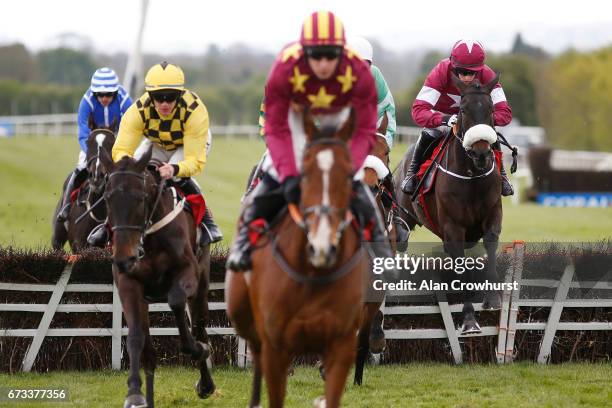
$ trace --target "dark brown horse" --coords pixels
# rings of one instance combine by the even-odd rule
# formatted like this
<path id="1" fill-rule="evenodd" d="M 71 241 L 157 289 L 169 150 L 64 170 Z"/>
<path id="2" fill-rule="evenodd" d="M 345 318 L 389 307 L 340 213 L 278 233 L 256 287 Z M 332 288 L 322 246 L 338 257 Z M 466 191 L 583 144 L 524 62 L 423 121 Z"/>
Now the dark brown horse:
<path id="1" fill-rule="evenodd" d="M 358 385 L 362 384 L 364 366 L 370 353 L 382 353 L 386 345 L 383 328 L 383 315 L 380 308 L 384 300 L 384 292 L 380 291 L 371 294 L 368 301 L 364 303 L 362 313 L 362 320 L 359 330 L 356 361 L 354 379 L 354 383 Z M 375 165 L 368 167 L 366 162 L 363 180 L 374 192 L 379 211 L 387 229 L 391 246 L 394 254 L 396 244 L 395 225 L 392 212 L 383 205 L 382 196 L 385 192 L 385 186 Z M 384 136 L 388 123 L 386 115 L 377 131 L 376 142 L 370 154 L 376 158 L 388 169 L 390 148 Z"/>
<path id="2" fill-rule="evenodd" d="M 438 170 L 433 193 L 425 194 L 425 206 L 420 205 L 417 200 L 411 203 L 411 197 L 402 192 L 401 183 L 405 176 L 412 156 L 412 148 L 407 152 L 394 175 L 394 182 L 399 203 L 411 213 L 402 215 L 412 229 L 416 224 L 424 225 L 435 233 L 442 239 L 445 252 L 454 258 L 464 257 L 466 248 L 474 246 L 482 238 L 489 258 L 485 277 L 491 282 L 499 281 L 496 270 L 496 254 L 502 221 L 501 178 L 491 145 L 497 140 L 493 117 L 494 108 L 490 93 L 498 82 L 499 74 L 489 83 L 482 85 L 476 81 L 467 86 L 453 75 L 454 82 L 461 92 L 460 112 L 458 118 L 457 131 L 450 134 L 446 153 L 438 159 Z M 462 334 L 479 333 L 480 328 L 475 318 L 472 302 L 474 293 L 464 293 L 464 300 Z M 482 309 L 500 309 L 500 298 L 498 292 L 486 292 Z"/>
<path id="3" fill-rule="evenodd" d="M 226 292 L 227 312 L 237 333 L 248 340 L 252 351 L 254 374 L 251 408 L 259 406 L 262 370 L 266 380 L 271 407 L 282 407 L 284 399 L 287 371 L 295 356 L 309 352 L 317 353 L 323 357 L 326 372 L 324 405 L 338 408 L 350 368 L 356 358 L 356 339 L 361 316 L 364 279 L 367 260 L 362 252 L 359 232 L 351 226 L 350 202 L 352 187 L 352 169 L 351 158 L 346 142 L 352 133 L 352 120 L 347 121 L 340 130 L 326 128 L 320 131 L 316 129 L 309 115 L 305 114 L 304 126 L 308 137 L 302 163 L 301 197 L 299 207 L 290 205 L 289 213 L 285 213 L 252 253 L 253 266 L 252 272 L 240 273 L 229 271 L 226 276 Z M 320 396 L 314 403 L 323 404 Z"/>
<path id="4" fill-rule="evenodd" d="M 67 240 L 74 254 L 88 246 L 87 239 L 93 228 L 105 221 L 106 217 L 106 207 L 102 201 L 106 182 L 106 172 L 101 164 L 99 158 L 101 149 L 111 150 L 115 141 L 116 120 L 108 127 L 97 128 L 90 117 L 89 126 L 91 130 L 87 140 L 86 168 L 81 174 L 86 177 L 78 191 L 76 199 L 70 209 L 69 216 L 65 222 L 58 221 L 57 217 L 62 208 L 63 201 L 61 197 L 55 209 L 53 218 L 52 247 L 57 250 L 63 249 Z M 66 178 L 63 188 L 65 191 L 68 180 Z"/>
<path id="5" fill-rule="evenodd" d="M 156 364 L 155 353 L 149 332 L 148 301 L 167 301 L 175 317 L 179 333 L 182 351 L 198 363 L 200 378 L 195 389 L 202 399 L 214 393 L 215 386 L 206 363 L 209 352 L 206 324 L 208 316 L 208 300 L 210 249 L 206 246 L 196 253 L 196 229 L 192 215 L 182 210 L 176 211 L 172 190 L 163 188 L 156 172 L 145 170 L 153 152 L 149 149 L 138 161 L 125 157 L 115 164 L 104 148 L 100 157 L 103 165 L 109 174 L 105 194 L 109 226 L 112 232 L 112 243 L 113 277 L 117 286 L 128 328 L 127 348 L 130 360 L 130 367 L 128 379 L 128 392 L 124 407 L 154 406 L 153 382 Z M 146 402 L 141 390 L 142 383 L 139 373 L 141 357 L 146 379 Z M 186 307 L 188 303 L 192 323 L 191 332 L 186 317 Z"/>

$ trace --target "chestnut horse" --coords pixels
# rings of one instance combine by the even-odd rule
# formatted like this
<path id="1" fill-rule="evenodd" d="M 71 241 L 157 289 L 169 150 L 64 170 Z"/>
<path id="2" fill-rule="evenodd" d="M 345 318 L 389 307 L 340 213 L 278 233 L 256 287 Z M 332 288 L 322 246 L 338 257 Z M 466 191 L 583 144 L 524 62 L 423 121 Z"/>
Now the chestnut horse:
<path id="1" fill-rule="evenodd" d="M 106 208 L 102 201 L 106 182 L 106 173 L 99 159 L 101 149 L 111 150 L 115 141 L 116 120 L 108 127 L 101 127 L 97 128 L 90 117 L 89 126 L 91 130 L 87 140 L 87 152 L 86 159 L 87 167 L 81 174 L 87 177 L 78 191 L 76 199 L 70 209 L 69 216 L 65 222 L 58 222 L 57 217 L 62 208 L 62 196 L 55 209 L 53 218 L 52 247 L 57 250 L 62 249 L 67 240 L 73 253 L 80 251 L 88 246 L 87 239 L 93 228 L 105 221 L 106 217 Z M 64 183 L 65 190 L 68 179 Z"/>
<path id="2" fill-rule="evenodd" d="M 175 205 L 174 193 L 160 182 L 157 172 L 146 169 L 152 153 L 151 147 L 138 161 L 125 157 L 115 164 L 105 149 L 101 150 L 100 160 L 109 174 L 105 194 L 109 226 L 112 232 L 112 269 L 114 281 L 117 286 L 128 328 L 127 349 L 130 361 L 128 381 L 128 393 L 123 407 L 154 407 L 153 381 L 156 364 L 155 355 L 149 330 L 148 302 L 167 300 L 175 318 L 179 333 L 182 351 L 190 356 L 198 365 L 201 376 L 195 388 L 200 398 L 206 398 L 214 392 L 215 386 L 206 363 L 209 352 L 206 324 L 208 316 L 208 298 L 210 255 L 210 249 L 207 245 L 196 252 L 196 229 L 193 216 Z M 146 401 L 143 397 L 139 372 L 141 357 L 146 379 Z M 192 324 L 191 332 L 186 317 L 186 306 L 188 304 Z"/>
<path id="3" fill-rule="evenodd" d="M 368 265 L 365 253 L 361 248 L 359 231 L 351 226 L 352 216 L 350 206 L 353 173 L 350 153 L 346 143 L 353 131 L 354 115 L 338 131 L 334 128 L 317 129 L 307 111 L 304 115 L 304 127 L 307 138 L 302 164 L 301 197 L 299 206 L 291 204 L 252 252 L 252 272 L 238 273 L 229 270 L 226 276 L 226 291 L 227 313 L 238 334 L 249 341 L 252 354 L 254 373 L 251 407 L 259 407 L 262 370 L 267 384 L 270 407 L 279 407 L 283 405 L 288 369 L 295 356 L 309 352 L 317 353 L 322 356 L 326 370 L 325 398 L 319 396 L 315 402 L 319 406 L 338 407 L 350 368 L 356 358 L 356 339 L 361 317 L 365 271 Z"/>
<path id="4" fill-rule="evenodd" d="M 493 117 L 494 107 L 490 93 L 499 81 L 499 74 L 489 83 L 482 85 L 477 81 L 467 85 L 462 82 L 453 74 L 452 78 L 461 93 L 460 111 L 456 128 L 448 137 L 446 153 L 437 160 L 438 171 L 434 186 L 434 192 L 425 195 L 425 208 L 421 207 L 417 200 L 411 202 L 411 197 L 402 192 L 401 185 L 410 164 L 413 148 L 407 152 L 394 175 L 394 184 L 400 205 L 408 210 L 409 214 L 401 214 L 411 229 L 417 224 L 424 225 L 435 233 L 442 239 L 445 252 L 454 258 L 465 257 L 465 249 L 472 247 L 482 238 L 487 252 L 488 262 L 485 278 L 492 282 L 499 282 L 496 270 L 496 254 L 502 221 L 501 178 L 491 145 L 497 140 Z M 475 293 L 464 291 L 463 320 L 461 334 L 474 334 L 482 332 L 475 317 L 472 302 Z M 483 304 L 483 309 L 495 310 L 500 308 L 500 297 L 498 292 L 486 292 Z"/>

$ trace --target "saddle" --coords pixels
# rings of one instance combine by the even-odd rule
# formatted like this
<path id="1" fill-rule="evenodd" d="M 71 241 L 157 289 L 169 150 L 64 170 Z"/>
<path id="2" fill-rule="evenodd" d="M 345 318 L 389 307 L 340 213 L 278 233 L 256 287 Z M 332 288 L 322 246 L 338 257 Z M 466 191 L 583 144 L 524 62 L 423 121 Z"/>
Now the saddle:
<path id="1" fill-rule="evenodd" d="M 175 207 L 180 203 L 183 198 L 185 199 L 184 206 L 184 210 L 191 213 L 194 218 L 195 225 L 199 225 L 204 217 L 206 210 L 206 203 L 204 198 L 202 194 L 192 194 L 186 195 L 180 188 L 176 183 L 172 183 L 171 188 L 173 192 Z"/>

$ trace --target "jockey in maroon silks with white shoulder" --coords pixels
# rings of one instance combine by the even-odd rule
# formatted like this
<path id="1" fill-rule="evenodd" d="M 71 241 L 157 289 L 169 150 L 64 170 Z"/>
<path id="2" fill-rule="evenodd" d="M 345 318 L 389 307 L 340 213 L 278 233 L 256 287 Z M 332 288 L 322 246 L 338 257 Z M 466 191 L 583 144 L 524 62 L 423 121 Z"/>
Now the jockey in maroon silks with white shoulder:
<path id="1" fill-rule="evenodd" d="M 415 147 L 414 155 L 405 179 L 402 184 L 402 190 L 408 194 L 412 194 L 418 185 L 417 173 L 424 160 L 424 154 L 431 143 L 446 135 L 457 120 L 461 98 L 459 90 L 452 81 L 451 73 L 455 73 L 462 82 L 468 84 L 476 79 L 482 84 L 490 82 L 496 75 L 494 71 L 484 63 L 485 59 L 485 52 L 483 47 L 479 42 L 470 40 L 460 40 L 454 44 L 450 57 L 439 62 L 428 75 L 422 88 L 414 101 L 412 108 L 412 116 L 415 123 L 420 126 L 424 127 Z M 499 126 L 504 126 L 510 123 L 512 116 L 512 111 L 501 86 L 499 82 L 490 94 L 494 105 L 494 125 Z M 508 179 L 502 162 L 500 170 L 502 177 L 502 196 L 508 196 L 513 194 L 513 189 Z M 495 143 L 492 147 L 499 151 L 499 143 Z"/>
<path id="2" fill-rule="evenodd" d="M 265 91 L 266 111 L 265 134 L 270 159 L 262 165 L 265 174 L 262 180 L 246 199 L 239 224 L 239 231 L 228 257 L 227 268 L 237 272 L 251 269 L 251 248 L 248 236 L 249 225 L 254 219 L 263 218 L 270 221 L 286 203 L 299 203 L 300 192 L 299 187 L 302 154 L 306 141 L 303 125 L 303 114 L 305 106 L 320 124 L 338 127 L 348 119 L 352 108 L 355 114 L 355 130 L 349 143 L 354 169 L 356 174 L 374 145 L 377 119 L 377 95 L 374 80 L 368 64 L 345 46 L 345 37 L 343 24 L 332 12 L 320 11 L 310 15 L 303 24 L 300 41 L 288 45 L 279 54 L 270 72 Z M 386 241 L 386 232 L 376 210 L 374 200 L 368 188 L 360 181 L 354 181 L 354 198 L 350 205 L 362 223 L 373 223 L 372 237 L 374 241 Z M 282 197 L 270 193 L 281 185 Z"/>

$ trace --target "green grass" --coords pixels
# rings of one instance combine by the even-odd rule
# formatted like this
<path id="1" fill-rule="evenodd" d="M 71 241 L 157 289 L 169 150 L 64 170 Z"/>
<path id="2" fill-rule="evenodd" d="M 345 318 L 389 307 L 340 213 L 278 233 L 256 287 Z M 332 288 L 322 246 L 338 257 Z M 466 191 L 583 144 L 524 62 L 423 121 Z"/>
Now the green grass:
<path id="1" fill-rule="evenodd" d="M 21 137 L 0 140 L 0 246 L 32 247 L 49 246 L 51 231 L 51 217 L 59 196 L 63 180 L 75 164 L 79 148 L 74 137 Z M 612 208 L 583 208 L 579 209 L 542 207 L 532 204 L 512 205 L 508 199 L 504 203 L 504 220 L 501 241 L 520 239 L 530 241 L 595 241 L 609 236 L 612 229 Z M 197 178 L 205 193 L 208 203 L 213 210 L 216 219 L 226 236 L 226 244 L 233 237 L 240 204 L 239 200 L 244 189 L 245 183 L 252 166 L 258 161 L 265 148 L 260 140 L 227 139 L 217 138 L 203 174 Z M 435 236 L 424 229 L 418 228 L 410 239 L 414 242 L 438 240 Z M 399 162 L 407 146 L 399 144 L 392 151 L 392 167 Z"/>
<path id="2" fill-rule="evenodd" d="M 609 385 L 612 369 L 612 365 L 572 364 L 545 366 L 521 363 L 507 366 L 486 365 L 454 366 L 439 364 L 411 364 L 399 366 L 366 367 L 365 382 L 362 387 L 347 385 L 342 406 L 353 407 L 587 407 L 612 407 L 612 391 Z M 59 407 L 78 406 L 96 407 L 121 406 L 126 392 L 127 372 L 102 371 L 98 372 L 79 372 L 21 373 L 13 375 L 0 375 L 0 383 L 5 388 L 68 388 L 69 403 L 45 403 L 37 402 L 13 404 L 19 407 Z M 251 371 L 227 368 L 213 370 L 213 377 L 219 390 L 204 403 L 198 399 L 193 388 L 197 377 L 196 369 L 161 367 L 156 375 L 156 405 L 162 407 L 196 407 L 200 406 L 221 407 L 246 407 L 250 394 Z M 300 366 L 289 379 L 286 407 L 309 407 L 317 396 L 323 394 L 323 384 L 314 368 Z"/>

